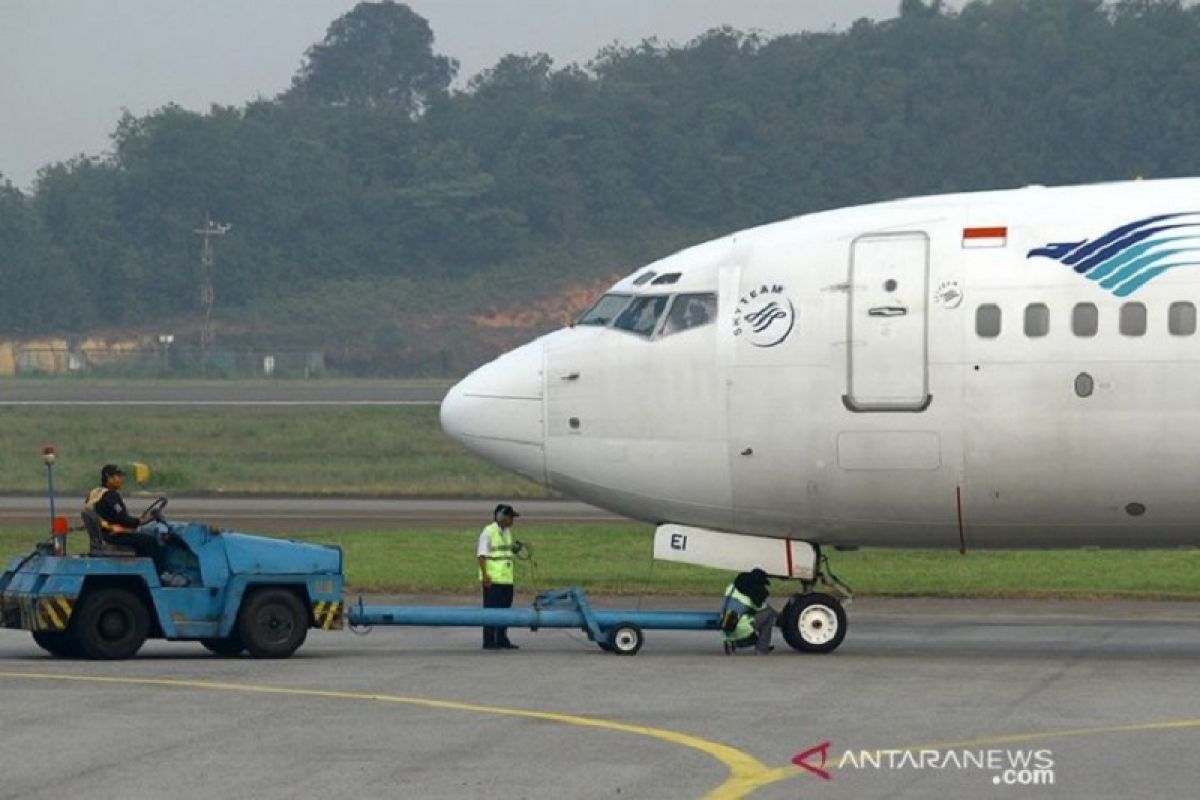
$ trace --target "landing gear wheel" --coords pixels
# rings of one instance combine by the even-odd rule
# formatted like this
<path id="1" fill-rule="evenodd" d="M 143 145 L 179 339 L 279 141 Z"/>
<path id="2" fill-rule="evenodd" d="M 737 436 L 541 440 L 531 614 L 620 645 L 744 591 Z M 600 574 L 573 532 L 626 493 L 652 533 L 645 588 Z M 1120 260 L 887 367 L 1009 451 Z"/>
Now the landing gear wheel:
<path id="1" fill-rule="evenodd" d="M 75 658 L 81 656 L 81 650 L 78 642 L 73 636 L 66 632 L 34 631 L 32 636 L 36 644 L 48 653 L 56 657 L 65 658 Z"/>
<path id="2" fill-rule="evenodd" d="M 97 590 L 87 595 L 77 610 L 72 620 L 70 633 L 77 641 L 83 655 L 91 659 L 110 660 L 128 659 L 134 656 L 144 643 L 149 633 L 150 621 L 148 611 L 140 598 L 129 590 L 118 588 L 106 588 Z"/>
<path id="3" fill-rule="evenodd" d="M 620 623 L 612 628 L 609 633 L 606 649 L 618 655 L 632 656 L 638 653 L 644 642 L 644 636 L 641 629 L 637 625 L 626 623 Z"/>
<path id="4" fill-rule="evenodd" d="M 847 629 L 847 618 L 840 601 L 829 595 L 821 593 L 810 593 L 794 597 L 781 615 L 780 624 L 784 638 L 793 649 L 807 653 L 830 653 L 844 641 Z"/>
<path id="5" fill-rule="evenodd" d="M 259 590 L 245 600 L 238 616 L 237 635 L 252 657 L 267 659 L 280 659 L 290 657 L 306 640 L 309 618 L 308 611 L 298 597 L 291 591 L 273 588 Z"/>
<path id="6" fill-rule="evenodd" d="M 235 635 L 228 638 L 221 639 L 213 638 L 201 639 L 200 642 L 204 648 L 215 655 L 225 657 L 233 657 L 242 654 L 246 649 L 245 644 Z"/>

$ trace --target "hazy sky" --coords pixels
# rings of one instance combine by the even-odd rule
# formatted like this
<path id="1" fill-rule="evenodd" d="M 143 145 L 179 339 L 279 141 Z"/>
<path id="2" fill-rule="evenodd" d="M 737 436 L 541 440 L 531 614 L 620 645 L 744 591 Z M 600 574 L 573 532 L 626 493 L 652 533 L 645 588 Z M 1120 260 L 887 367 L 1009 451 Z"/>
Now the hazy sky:
<path id="1" fill-rule="evenodd" d="M 353 7 L 357 0 L 0 0 L 0 174 L 27 190 L 40 166 L 82 153 L 99 154 L 109 149 L 109 137 L 124 107 L 138 116 L 170 102 L 202 112 L 212 103 L 239 105 L 258 96 L 271 97 L 287 87 L 307 47 L 322 39 L 330 22 Z M 546 52 L 560 65 L 588 61 L 602 47 L 615 41 L 630 45 L 648 37 L 680 44 L 720 24 L 774 34 L 845 27 L 857 17 L 894 17 L 900 0 L 409 0 L 408 5 L 430 22 L 435 35 L 435 50 L 460 60 L 460 80 L 491 66 L 504 54 Z"/>

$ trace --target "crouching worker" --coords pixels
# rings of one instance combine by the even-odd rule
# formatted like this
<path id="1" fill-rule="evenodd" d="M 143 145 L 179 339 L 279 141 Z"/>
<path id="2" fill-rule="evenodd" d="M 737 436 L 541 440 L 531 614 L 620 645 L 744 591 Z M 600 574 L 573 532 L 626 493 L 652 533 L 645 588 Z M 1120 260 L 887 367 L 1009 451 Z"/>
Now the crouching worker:
<path id="1" fill-rule="evenodd" d="M 163 549 L 156 535 L 137 530 L 152 519 L 145 514 L 137 518 L 129 514 L 124 500 L 120 493 L 124 483 L 124 471 L 114 464 L 106 464 L 101 471 L 101 485 L 90 491 L 85 503 L 85 508 L 93 512 L 98 519 L 103 539 L 110 544 L 131 548 L 137 556 L 153 559 L 164 585 L 177 587 L 187 585 L 187 577 L 168 572 L 165 566 Z"/>
<path id="2" fill-rule="evenodd" d="M 764 655 L 772 651 L 771 640 L 777 612 L 766 602 L 769 596 L 769 578 L 763 569 L 755 568 L 751 571 L 740 573 L 726 590 L 721 619 L 721 629 L 724 636 L 724 651 L 728 656 L 740 648 L 754 646 L 756 654 Z"/>

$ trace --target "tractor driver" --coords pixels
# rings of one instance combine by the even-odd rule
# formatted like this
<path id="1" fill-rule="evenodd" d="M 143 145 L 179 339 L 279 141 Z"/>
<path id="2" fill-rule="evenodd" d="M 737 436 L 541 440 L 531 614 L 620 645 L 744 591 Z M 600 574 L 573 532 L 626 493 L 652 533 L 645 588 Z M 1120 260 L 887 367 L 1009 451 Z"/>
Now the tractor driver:
<path id="1" fill-rule="evenodd" d="M 139 527 L 151 520 L 144 512 L 139 518 L 130 515 L 120 491 L 123 487 L 124 471 L 115 464 L 107 464 L 102 467 L 99 486 L 90 491 L 84 507 L 94 512 L 98 519 L 104 540 L 110 544 L 132 548 L 138 556 L 153 559 L 160 570 L 164 569 L 161 563 L 162 549 L 155 535 L 137 531 Z"/>

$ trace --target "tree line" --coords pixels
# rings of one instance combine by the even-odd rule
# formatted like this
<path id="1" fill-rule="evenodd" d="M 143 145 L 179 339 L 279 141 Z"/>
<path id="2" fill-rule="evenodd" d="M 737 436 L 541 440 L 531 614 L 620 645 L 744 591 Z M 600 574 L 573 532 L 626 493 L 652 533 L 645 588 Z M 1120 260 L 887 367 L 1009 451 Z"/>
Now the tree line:
<path id="1" fill-rule="evenodd" d="M 522 275 L 521 292 L 548 291 L 563 282 L 629 269 L 690 241 L 806 212 L 893 197 L 933 192 L 1200 174 L 1200 47 L 1200 9 L 1174 0 L 977 0 L 956 11 L 931 0 L 903 0 L 894 20 L 856 22 L 845 31 L 766 36 L 721 27 L 677 48 L 652 41 L 602 50 L 588 65 L 556 67 L 546 55 L 511 55 L 454 89 L 457 63 L 435 52 L 433 32 L 423 18 L 399 2 L 362 3 L 336 21 L 304 57 L 290 88 L 277 97 L 197 113 L 173 106 L 119 120 L 109 154 L 45 166 L 28 195 L 0 180 L 0 335 L 88 332 L 198 313 L 198 228 L 208 216 L 234 226 L 218 246 L 217 305 L 232 314 L 321 327 L 322 299 L 344 291 L 361 298 L 399 295 L 398 310 L 419 314 L 421 293 L 457 299 L 467 310 L 498 302 Z"/>

